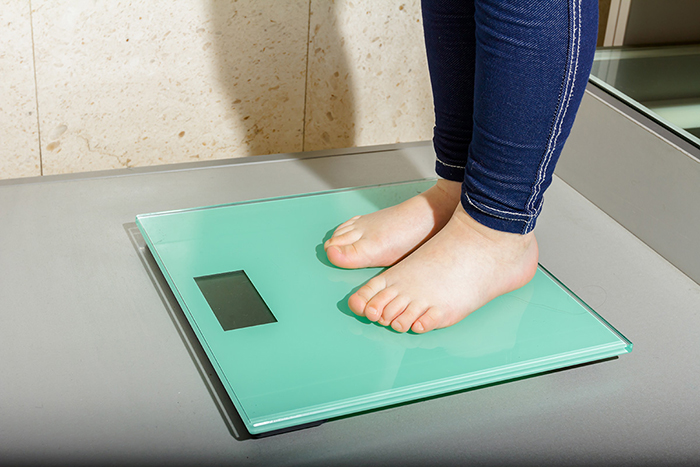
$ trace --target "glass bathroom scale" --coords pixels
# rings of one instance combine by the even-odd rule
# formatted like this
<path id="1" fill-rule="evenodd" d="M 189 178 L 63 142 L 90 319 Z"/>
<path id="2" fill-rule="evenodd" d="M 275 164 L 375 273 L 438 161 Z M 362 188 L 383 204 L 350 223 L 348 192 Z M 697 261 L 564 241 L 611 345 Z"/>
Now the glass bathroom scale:
<path id="1" fill-rule="evenodd" d="M 434 180 L 419 181 L 247 202 L 137 216 L 137 225 L 247 429 L 252 435 L 263 435 L 338 417 L 617 356 L 632 351 L 630 342 L 540 266 L 533 280 L 522 288 L 495 299 L 454 326 L 421 334 L 399 333 L 354 315 L 347 306 L 348 295 L 383 269 L 342 270 L 327 262 L 322 243 L 338 225 L 354 215 L 368 213 L 400 202 L 432 186 Z"/>

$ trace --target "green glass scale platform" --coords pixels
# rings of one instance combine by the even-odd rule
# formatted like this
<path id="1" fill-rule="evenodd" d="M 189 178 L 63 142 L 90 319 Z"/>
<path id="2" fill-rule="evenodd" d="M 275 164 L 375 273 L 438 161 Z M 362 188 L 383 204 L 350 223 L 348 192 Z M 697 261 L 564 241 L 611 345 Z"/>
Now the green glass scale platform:
<path id="1" fill-rule="evenodd" d="M 400 334 L 354 315 L 347 306 L 347 296 L 382 269 L 343 270 L 329 264 L 321 247 L 335 227 L 354 215 L 368 213 L 400 202 L 430 187 L 435 181 L 419 181 L 136 216 L 138 227 L 250 434 L 261 435 L 342 416 L 616 356 L 631 351 L 631 343 L 541 267 L 528 285 L 492 301 L 453 327 L 422 334 Z"/>

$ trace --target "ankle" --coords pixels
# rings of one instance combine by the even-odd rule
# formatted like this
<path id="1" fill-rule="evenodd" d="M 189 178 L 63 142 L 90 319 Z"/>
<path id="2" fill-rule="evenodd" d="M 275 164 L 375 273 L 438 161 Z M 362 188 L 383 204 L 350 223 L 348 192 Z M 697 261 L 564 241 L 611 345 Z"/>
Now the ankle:
<path id="1" fill-rule="evenodd" d="M 524 234 L 520 234 L 496 230 L 482 224 L 471 217 L 464 209 L 460 202 L 456 208 L 453 217 L 463 225 L 478 233 L 481 237 L 491 242 L 516 245 L 526 249 L 535 241 L 534 231 Z"/>
<path id="2" fill-rule="evenodd" d="M 462 183 L 441 178 L 437 180 L 435 185 L 436 189 L 442 192 L 446 198 L 459 203 L 461 196 Z"/>

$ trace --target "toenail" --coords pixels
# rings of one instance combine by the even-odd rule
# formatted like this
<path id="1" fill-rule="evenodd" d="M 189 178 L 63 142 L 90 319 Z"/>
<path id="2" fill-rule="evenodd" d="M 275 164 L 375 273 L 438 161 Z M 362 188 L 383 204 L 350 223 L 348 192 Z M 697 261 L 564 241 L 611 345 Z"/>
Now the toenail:
<path id="1" fill-rule="evenodd" d="M 420 322 L 415 322 L 417 323 L 414 323 L 413 327 L 415 331 L 420 332 L 424 331 L 424 327 L 423 326 Z"/>
<path id="2" fill-rule="evenodd" d="M 372 319 L 376 319 L 378 314 L 378 311 L 375 309 L 371 307 L 367 307 L 365 314 L 367 318 Z"/>
<path id="3" fill-rule="evenodd" d="M 402 332 L 402 328 L 401 324 L 395 321 L 392 324 L 392 326 L 396 331 L 401 332 Z"/>

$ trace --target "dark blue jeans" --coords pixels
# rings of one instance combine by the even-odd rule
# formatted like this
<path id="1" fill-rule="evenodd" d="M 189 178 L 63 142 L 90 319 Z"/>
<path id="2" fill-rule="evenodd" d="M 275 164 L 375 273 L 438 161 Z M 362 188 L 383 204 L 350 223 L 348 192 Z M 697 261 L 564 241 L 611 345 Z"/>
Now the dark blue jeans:
<path id="1" fill-rule="evenodd" d="M 436 172 L 442 178 L 462 182 L 462 205 L 469 215 L 482 224 L 497 230 L 523 234 L 531 231 L 542 208 L 543 194 L 550 184 L 554 168 L 571 128 L 588 80 L 596 44 L 598 17 L 598 0 L 423 0 L 422 5 L 426 45 L 435 109 L 434 147 L 437 155 Z"/>

